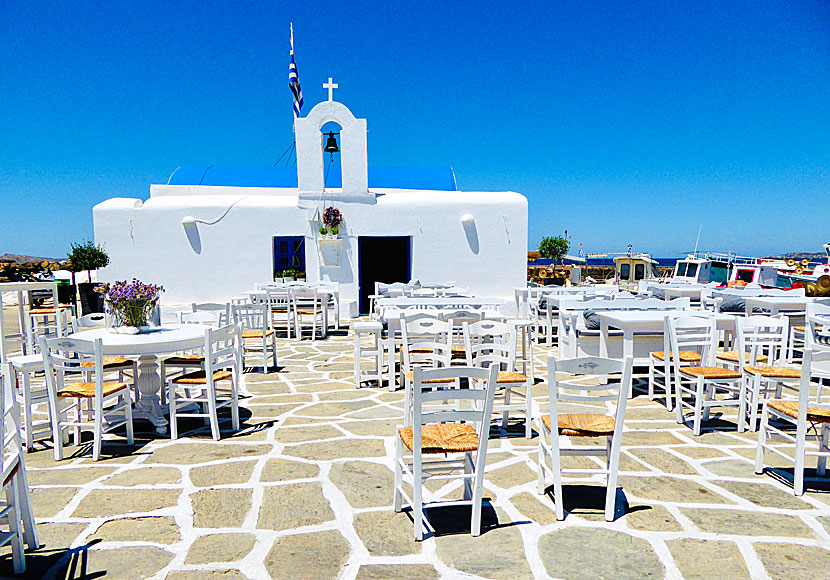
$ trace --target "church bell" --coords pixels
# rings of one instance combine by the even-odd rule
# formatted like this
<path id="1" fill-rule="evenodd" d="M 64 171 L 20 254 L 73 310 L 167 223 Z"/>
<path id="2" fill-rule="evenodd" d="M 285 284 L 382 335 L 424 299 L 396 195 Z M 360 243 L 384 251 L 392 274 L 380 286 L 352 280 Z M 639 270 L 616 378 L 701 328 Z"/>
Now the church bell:
<path id="1" fill-rule="evenodd" d="M 324 147 L 323 151 L 331 154 L 340 152 L 340 150 L 338 146 L 337 141 L 333 132 L 329 132 L 326 143 Z"/>

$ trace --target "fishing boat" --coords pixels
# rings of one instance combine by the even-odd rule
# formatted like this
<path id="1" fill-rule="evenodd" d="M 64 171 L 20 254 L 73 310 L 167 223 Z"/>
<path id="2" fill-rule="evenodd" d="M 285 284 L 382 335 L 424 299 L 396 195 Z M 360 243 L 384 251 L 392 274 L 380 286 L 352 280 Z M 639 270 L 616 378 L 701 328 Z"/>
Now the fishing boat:
<path id="1" fill-rule="evenodd" d="M 819 296 L 830 295 L 830 244 L 823 245 L 827 262 L 823 264 L 819 263 L 813 264 L 806 258 L 797 263 L 794 259 L 787 260 L 782 267 L 778 267 L 777 276 L 778 287 L 804 288 L 808 296 Z"/>
<path id="2" fill-rule="evenodd" d="M 614 257 L 613 261 L 615 265 L 615 274 L 614 283 L 620 287 L 629 290 L 633 290 L 637 289 L 641 281 L 659 281 L 660 277 L 657 267 L 659 263 L 648 254 L 642 253 L 630 253 Z"/>

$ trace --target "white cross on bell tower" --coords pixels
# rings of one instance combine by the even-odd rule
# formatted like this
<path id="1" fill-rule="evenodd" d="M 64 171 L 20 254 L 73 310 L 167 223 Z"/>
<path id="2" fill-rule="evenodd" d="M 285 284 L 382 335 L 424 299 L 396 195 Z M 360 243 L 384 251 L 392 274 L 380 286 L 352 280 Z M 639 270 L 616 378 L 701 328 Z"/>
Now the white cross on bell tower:
<path id="1" fill-rule="evenodd" d="M 328 101 L 333 101 L 333 90 L 340 87 L 338 84 L 334 83 L 332 77 L 328 77 L 328 82 L 323 84 L 323 88 L 328 89 Z"/>

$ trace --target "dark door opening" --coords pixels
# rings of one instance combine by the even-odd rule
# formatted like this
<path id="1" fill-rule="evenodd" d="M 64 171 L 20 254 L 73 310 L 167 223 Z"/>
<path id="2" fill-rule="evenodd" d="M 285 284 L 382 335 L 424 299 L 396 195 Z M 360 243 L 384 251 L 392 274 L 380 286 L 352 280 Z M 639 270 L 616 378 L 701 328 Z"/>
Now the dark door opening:
<path id="1" fill-rule="evenodd" d="M 389 283 L 402 282 L 408 282 L 411 277 L 411 237 L 360 237 L 358 241 L 359 279 L 359 308 L 360 314 L 369 314 L 369 296 L 375 292 L 375 282 Z"/>

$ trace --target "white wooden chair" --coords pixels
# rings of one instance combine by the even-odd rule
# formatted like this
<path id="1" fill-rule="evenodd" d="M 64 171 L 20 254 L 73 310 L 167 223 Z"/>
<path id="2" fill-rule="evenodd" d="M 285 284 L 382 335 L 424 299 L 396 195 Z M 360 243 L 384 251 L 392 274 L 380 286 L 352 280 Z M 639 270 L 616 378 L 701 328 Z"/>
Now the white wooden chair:
<path id="1" fill-rule="evenodd" d="M 232 426 L 233 430 L 239 430 L 239 417 L 238 396 L 241 361 L 240 331 L 236 325 L 229 325 L 216 329 L 206 328 L 204 354 L 204 369 L 186 373 L 173 379 L 170 384 L 168 399 L 170 418 L 171 439 L 178 439 L 178 417 L 199 417 L 206 418 L 210 425 L 213 440 L 220 440 L 218 409 L 230 405 Z M 218 392 L 216 383 L 221 381 L 231 381 L 230 391 L 226 394 Z M 197 412 L 180 410 L 196 403 L 200 408 Z M 185 391 L 179 394 L 176 387 L 184 387 Z"/>
<path id="2" fill-rule="evenodd" d="M 817 351 L 822 351 L 830 350 L 830 304 L 807 304 L 807 314 L 805 318 L 804 349 L 811 349 Z M 823 389 L 826 382 L 830 381 L 830 362 L 821 361 L 813 365 L 811 372 L 814 378 L 818 379 L 818 398 L 821 399 Z"/>
<path id="3" fill-rule="evenodd" d="M 613 521 L 615 516 L 618 466 L 625 411 L 631 385 L 633 360 L 630 356 L 620 360 L 592 357 L 586 357 L 557 361 L 554 356 L 549 356 L 548 363 L 549 414 L 540 416 L 536 423 L 540 434 L 538 452 L 538 494 L 544 494 L 548 475 L 553 479 L 555 511 L 558 520 L 564 519 L 563 474 L 606 475 L 605 521 Z M 560 413 L 559 401 L 584 405 L 601 404 L 616 401 L 616 409 L 613 416 L 596 413 Z M 561 460 L 562 455 L 587 456 L 597 456 L 605 458 L 605 466 L 594 469 L 567 469 L 562 467 Z M 605 445 L 570 445 L 570 438 L 598 438 L 605 438 Z M 619 381 L 602 384 L 601 377 L 619 375 Z M 572 376 L 565 380 L 560 380 L 556 373 L 567 373 Z M 561 436 L 568 436 L 568 446 L 562 447 Z"/>
<path id="4" fill-rule="evenodd" d="M 708 420 L 711 408 L 717 406 L 739 406 L 738 431 L 742 433 L 744 429 L 745 395 L 745 385 L 740 371 L 715 366 L 715 355 L 718 343 L 716 323 L 714 319 L 693 316 L 675 318 L 667 317 L 665 321 L 664 332 L 668 333 L 671 351 L 670 363 L 673 379 L 677 423 L 685 424 L 687 419 L 683 408 L 692 408 L 692 426 L 694 435 L 700 435 L 702 422 Z M 684 351 L 698 352 L 701 357 L 700 363 L 693 365 L 681 365 L 681 356 Z"/>
<path id="5" fill-rule="evenodd" d="M 449 367 L 451 363 L 451 327 L 450 323 L 438 320 L 430 313 L 413 313 L 417 315 L 403 322 L 401 329 L 402 333 L 402 366 L 405 390 L 404 420 L 408 420 L 412 403 L 412 387 L 415 368 L 420 367 L 436 368 Z"/>
<path id="6" fill-rule="evenodd" d="M 0 434 L 2 441 L 0 448 L 0 473 L 5 499 L 0 506 L 0 517 L 8 527 L 8 532 L 0 532 L 0 545 L 11 544 L 13 568 L 15 574 L 23 574 L 26 569 L 25 561 L 24 542 L 32 549 L 38 549 L 38 542 L 36 528 L 29 491 L 25 466 L 19 434 L 18 411 L 11 381 L 11 371 L 8 365 L 4 365 L 0 374 Z"/>
<path id="7" fill-rule="evenodd" d="M 101 338 L 92 342 L 62 337 L 48 339 L 40 337 L 39 342 L 41 351 L 44 357 L 55 460 L 60 461 L 63 457 L 64 432 L 71 431 L 75 434 L 75 444 L 80 446 L 80 431 L 87 430 L 93 431 L 92 460 L 97 461 L 100 457 L 103 434 L 126 424 L 128 446 L 133 444 L 132 404 L 129 384 L 122 382 L 104 380 L 105 372 Z M 93 363 L 88 368 L 84 363 Z M 86 410 L 83 403 L 87 401 Z"/>
<path id="8" fill-rule="evenodd" d="M 327 297 L 326 293 L 319 293 L 316 288 L 304 287 L 292 287 L 291 293 L 297 339 L 302 339 L 304 325 L 308 324 L 311 328 L 311 340 L 315 341 L 319 327 L 320 338 L 325 338 L 327 333 L 326 312 L 327 307 L 324 302 Z"/>
<path id="9" fill-rule="evenodd" d="M 268 372 L 268 353 L 270 349 L 274 368 L 277 368 L 277 351 L 275 331 L 270 326 L 272 320 L 271 311 L 268 301 L 259 303 L 239 304 L 232 305 L 232 321 L 240 327 L 241 331 L 240 345 L 242 368 L 246 367 L 245 358 L 246 352 L 261 353 L 263 362 L 263 371 Z"/>
<path id="10" fill-rule="evenodd" d="M 269 306 L 269 318 L 267 328 L 271 329 L 276 332 L 279 328 L 285 328 L 287 339 L 292 337 L 292 327 L 296 337 L 298 331 L 294 314 L 291 289 L 290 287 L 266 287 L 265 303 Z"/>
<path id="11" fill-rule="evenodd" d="M 464 323 L 463 327 L 468 366 L 485 367 L 495 366 L 498 370 L 497 379 L 497 394 L 499 398 L 494 407 L 496 413 L 502 413 L 502 428 L 507 429 L 510 411 L 522 411 L 525 416 L 525 434 L 529 439 L 532 435 L 532 385 L 528 376 L 518 372 L 516 368 L 516 333 L 514 327 L 506 323 L 496 321 L 484 320 L 473 324 Z M 510 402 L 513 396 L 520 397 L 520 403 Z M 521 393 L 514 390 L 521 389 Z"/>
<path id="12" fill-rule="evenodd" d="M 415 540 L 423 540 L 424 524 L 424 482 L 428 479 L 447 481 L 460 479 L 463 483 L 463 500 L 442 502 L 436 505 L 449 505 L 472 504 L 471 535 L 480 536 L 483 482 L 490 423 L 497 371 L 494 366 L 488 369 L 465 367 L 426 368 L 414 367 L 412 383 L 412 408 L 405 426 L 396 427 L 394 470 L 394 511 L 401 512 L 404 500 L 412 509 Z M 468 388 L 460 388 L 460 378 L 468 379 Z M 412 485 L 412 498 L 407 494 L 404 484 Z M 469 405 L 470 409 L 462 409 L 462 403 Z M 431 461 L 427 456 L 439 456 Z"/>
<path id="13" fill-rule="evenodd" d="M 120 356 L 105 356 L 103 359 L 103 365 L 104 371 L 108 374 L 113 373 L 117 373 L 116 381 L 121 382 L 126 382 L 128 378 L 133 391 L 134 400 L 137 400 L 139 396 L 136 378 L 138 375 L 138 364 L 136 359 Z M 101 313 L 91 313 L 75 318 L 71 318 L 68 329 L 70 333 L 77 332 L 92 328 L 99 328 L 105 325 L 105 315 Z M 80 365 L 90 367 L 93 363 L 89 361 Z"/>
<path id="14" fill-rule="evenodd" d="M 672 353 L 669 344 L 669 336 L 664 327 L 664 349 L 660 351 L 654 351 L 649 354 L 648 395 L 649 400 L 655 400 L 655 387 L 663 388 L 665 396 L 665 404 L 668 411 L 674 410 L 674 400 L 671 365 Z M 684 366 L 699 365 L 701 361 L 701 354 L 693 350 L 681 350 L 679 354 L 680 360 L 678 364 Z"/>
<path id="15" fill-rule="evenodd" d="M 764 471 L 765 452 L 769 451 L 794 463 L 794 494 L 799 496 L 804 494 L 805 466 L 807 457 L 817 457 L 817 476 L 825 476 L 827 460 L 830 455 L 830 403 L 822 403 L 819 399 L 811 401 L 810 393 L 811 385 L 811 370 L 816 363 L 830 362 L 830 351 L 816 351 L 806 348 L 803 352 L 797 399 L 769 399 L 764 401 L 758 437 L 755 471 L 759 475 Z M 772 424 L 771 419 L 788 423 L 796 428 L 794 433 Z"/>
<path id="16" fill-rule="evenodd" d="M 318 285 L 319 289 L 324 292 L 325 302 L 325 307 L 327 310 L 327 318 L 329 327 L 333 322 L 335 330 L 340 330 L 341 326 L 340 317 L 340 287 L 339 282 L 323 282 Z M 329 317 L 329 312 L 334 315 Z"/>
<path id="17" fill-rule="evenodd" d="M 483 320 L 483 313 L 471 310 L 440 310 L 438 316 L 440 320 L 448 322 L 452 325 L 451 336 L 451 347 L 452 359 L 460 360 L 466 362 L 466 342 L 464 336 L 463 327 L 464 323 L 472 324 Z"/>
<path id="18" fill-rule="evenodd" d="M 799 369 L 785 364 L 789 331 L 788 318 L 784 315 L 772 316 L 754 315 L 743 318 L 736 318 L 738 351 L 746 353 L 747 360 L 738 361 L 746 383 L 748 420 L 751 431 L 756 431 L 758 424 L 759 410 L 764 399 L 770 396 L 781 397 L 782 391 L 788 384 L 800 379 L 801 373 Z"/>

